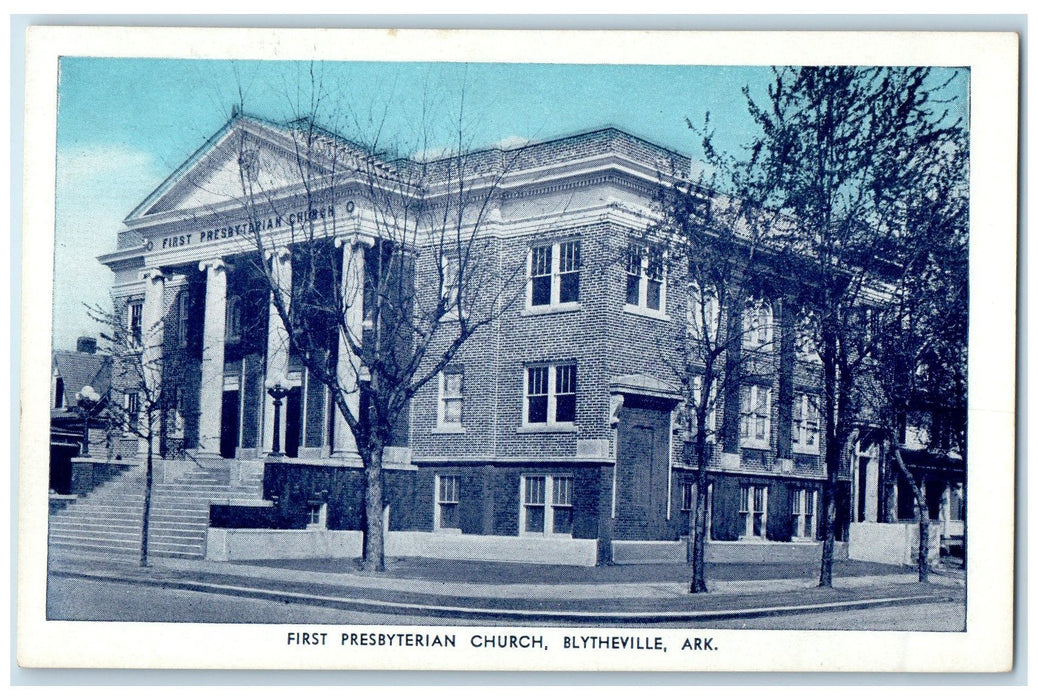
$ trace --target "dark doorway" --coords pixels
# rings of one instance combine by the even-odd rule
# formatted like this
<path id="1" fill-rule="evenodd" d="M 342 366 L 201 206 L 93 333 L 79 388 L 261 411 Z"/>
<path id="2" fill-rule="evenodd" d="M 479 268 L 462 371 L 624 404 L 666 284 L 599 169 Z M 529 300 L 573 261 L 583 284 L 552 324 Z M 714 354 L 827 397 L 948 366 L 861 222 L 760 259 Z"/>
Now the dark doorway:
<path id="1" fill-rule="evenodd" d="M 235 458 L 238 445 L 240 418 L 239 408 L 240 401 L 240 391 L 223 391 L 220 450 L 221 457 Z"/>
<path id="2" fill-rule="evenodd" d="M 297 457 L 300 443 L 302 416 L 302 393 L 300 387 L 293 387 L 289 392 L 286 398 L 285 419 L 285 440 L 284 451 L 287 456 L 293 458 Z"/>
<path id="3" fill-rule="evenodd" d="M 669 481 L 669 456 L 670 404 L 625 397 L 625 403 L 619 417 L 618 436 L 616 536 L 620 539 L 669 539 L 671 535 L 667 520 L 667 501 Z"/>

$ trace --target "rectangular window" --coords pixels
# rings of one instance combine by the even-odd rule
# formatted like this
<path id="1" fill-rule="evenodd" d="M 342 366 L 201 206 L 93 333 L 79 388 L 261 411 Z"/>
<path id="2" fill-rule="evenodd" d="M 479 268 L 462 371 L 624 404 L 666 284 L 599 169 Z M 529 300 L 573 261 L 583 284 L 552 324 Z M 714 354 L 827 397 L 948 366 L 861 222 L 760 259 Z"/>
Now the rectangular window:
<path id="1" fill-rule="evenodd" d="M 817 503 L 817 491 L 813 489 L 795 489 L 792 493 L 792 513 L 795 531 L 794 536 L 798 538 L 813 539 L 815 535 Z"/>
<path id="2" fill-rule="evenodd" d="M 742 387 L 741 394 L 740 439 L 741 445 L 745 447 L 762 448 L 769 448 L 770 441 L 771 388 L 754 385 Z"/>
<path id="3" fill-rule="evenodd" d="M 143 335 L 142 316 L 143 304 L 141 301 L 131 301 L 128 305 L 128 325 L 127 329 L 131 343 L 136 346 L 141 346 Z"/>
<path id="4" fill-rule="evenodd" d="M 189 309 L 190 311 L 188 291 L 184 290 L 178 296 L 178 319 L 177 333 L 178 343 L 180 347 L 186 347 L 188 343 L 189 317 Z"/>
<path id="5" fill-rule="evenodd" d="M 665 257 L 662 247 L 633 242 L 629 244 L 626 259 L 626 303 L 629 307 L 661 313 L 665 310 Z"/>
<path id="6" fill-rule="evenodd" d="M 437 529 L 460 530 L 459 505 L 459 486 L 460 478 L 455 475 L 438 475 L 437 480 Z"/>
<path id="7" fill-rule="evenodd" d="M 762 538 L 766 536 L 767 487 L 761 486 L 743 486 L 740 490 L 740 538 Z"/>
<path id="8" fill-rule="evenodd" d="M 441 284 L 441 297 L 444 303 L 444 307 L 448 312 L 453 311 L 457 312 L 460 271 L 458 258 L 443 257 L 441 261 L 441 270 L 443 278 Z"/>
<path id="9" fill-rule="evenodd" d="M 796 452 L 815 454 L 819 454 L 819 434 L 820 430 L 819 411 L 819 400 L 817 396 L 808 394 L 796 394 L 793 405 L 793 419 L 792 442 L 793 448 Z"/>
<path id="10" fill-rule="evenodd" d="M 132 431 L 137 429 L 138 425 L 140 410 L 140 398 L 137 392 L 126 393 L 125 402 L 125 407 L 127 428 Z"/>
<path id="11" fill-rule="evenodd" d="M 460 427 L 462 423 L 463 409 L 463 368 L 447 368 L 440 374 L 438 425 Z"/>
<path id="12" fill-rule="evenodd" d="M 707 413 L 705 419 L 705 426 L 707 434 L 706 440 L 713 443 L 716 439 L 716 429 L 717 383 L 713 383 L 707 405 Z M 702 376 L 697 376 L 693 378 L 693 401 L 698 405 L 701 400 L 702 392 Z M 691 405 L 692 416 L 690 416 L 692 422 L 693 434 L 697 426 L 697 416 L 695 415 L 696 407 Z"/>
<path id="13" fill-rule="evenodd" d="M 522 523 L 522 534 L 544 534 L 567 535 L 572 533 L 573 487 L 573 476 L 536 475 L 522 477 L 522 500 L 523 506 Z"/>
<path id="14" fill-rule="evenodd" d="M 686 514 L 690 513 L 694 504 L 696 499 L 697 487 L 694 482 L 687 482 L 682 485 L 681 499 L 682 499 L 681 511 Z M 705 528 L 707 541 L 711 538 L 710 534 L 712 525 L 712 485 L 708 483 L 707 488 Z M 683 516 L 687 519 L 689 515 Z"/>
<path id="15" fill-rule="evenodd" d="M 572 424 L 575 420 L 577 381 L 577 367 L 575 363 L 552 365 L 542 365 L 527 367 L 526 375 L 525 425 L 537 425 Z"/>
<path id="16" fill-rule="evenodd" d="M 529 280 L 527 304 L 529 308 L 551 307 L 579 302 L 580 292 L 581 244 L 580 240 L 569 240 L 531 248 L 529 263 Z"/>

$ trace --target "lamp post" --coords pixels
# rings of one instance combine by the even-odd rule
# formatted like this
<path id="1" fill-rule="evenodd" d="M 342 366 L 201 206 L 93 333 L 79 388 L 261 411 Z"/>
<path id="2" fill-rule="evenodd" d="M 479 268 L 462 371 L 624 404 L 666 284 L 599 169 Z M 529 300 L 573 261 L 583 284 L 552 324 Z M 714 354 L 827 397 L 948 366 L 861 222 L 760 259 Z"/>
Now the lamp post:
<path id="1" fill-rule="evenodd" d="M 91 386 L 87 385 L 82 388 L 76 395 L 77 406 L 84 422 L 83 429 L 83 448 L 80 457 L 89 457 L 89 425 L 90 415 L 99 403 L 101 398 Z"/>
<path id="2" fill-rule="evenodd" d="M 266 382 L 266 389 L 268 394 L 272 397 L 274 408 L 273 439 L 271 456 L 282 456 L 280 440 L 280 412 L 282 401 L 290 390 L 287 379 L 283 374 L 278 374 L 269 378 Z"/>

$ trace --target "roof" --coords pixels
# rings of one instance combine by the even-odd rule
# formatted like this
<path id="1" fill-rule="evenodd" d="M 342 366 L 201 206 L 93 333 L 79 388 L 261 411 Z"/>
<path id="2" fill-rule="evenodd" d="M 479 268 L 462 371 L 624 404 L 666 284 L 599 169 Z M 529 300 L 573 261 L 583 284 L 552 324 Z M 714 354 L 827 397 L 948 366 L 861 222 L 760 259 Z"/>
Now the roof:
<path id="1" fill-rule="evenodd" d="M 54 351 L 54 363 L 58 376 L 63 380 L 65 397 L 64 405 L 73 405 L 75 401 L 75 395 L 86 386 L 91 386 L 99 395 L 103 396 L 108 392 L 111 382 L 111 372 L 110 359 L 107 355 L 72 351 Z"/>

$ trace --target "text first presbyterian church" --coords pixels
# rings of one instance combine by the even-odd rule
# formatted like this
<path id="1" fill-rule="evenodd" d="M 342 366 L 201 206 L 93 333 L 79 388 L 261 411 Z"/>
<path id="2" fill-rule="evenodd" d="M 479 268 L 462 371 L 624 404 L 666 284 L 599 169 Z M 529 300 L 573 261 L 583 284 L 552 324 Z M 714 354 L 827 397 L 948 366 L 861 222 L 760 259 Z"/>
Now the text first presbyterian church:
<path id="1" fill-rule="evenodd" d="M 614 551 L 635 558 L 684 546 L 694 478 L 680 416 L 679 338 L 689 324 L 689 289 L 651 232 L 654 201 L 663 172 L 688 173 L 689 159 L 611 127 L 516 148 L 469 154 L 491 170 L 499 164 L 486 222 L 477 229 L 501 269 L 499 299 L 515 299 L 496 320 L 467 341 L 438 376 L 420 389 L 402 415 L 385 458 L 384 489 L 388 523 L 387 554 L 435 555 L 446 550 L 463 557 L 582 563 L 610 560 Z M 158 441 L 156 479 L 171 490 L 200 470 L 225 472 L 229 481 L 255 480 L 254 496 L 211 500 L 205 557 L 256 558 L 358 553 L 363 519 L 364 476 L 353 435 L 325 388 L 296 357 L 268 287 L 251 261 L 261 239 L 272 275 L 288 290 L 292 286 L 295 236 L 304 229 L 327 239 L 344 294 L 361 295 L 344 303 L 358 339 L 366 336 L 363 275 L 372 274 L 371 251 L 386 229 L 377 223 L 361 182 L 316 190 L 298 174 L 326 167 L 322 162 L 299 163 L 299 123 L 280 125 L 238 114 L 127 217 L 115 251 L 100 258 L 115 274 L 115 308 L 152 367 L 161 367 L 165 409 Z M 754 373 L 738 384 L 727 382 L 712 417 L 709 535 L 714 542 L 816 544 L 824 478 L 824 431 L 818 412 L 819 367 L 796 349 L 795 309 L 779 285 L 762 291 L 741 351 L 755 353 Z M 415 300 L 446 294 L 436 272 L 420 269 L 441 259 L 437 249 L 416 251 Z M 329 343 L 328 356 L 344 371 L 362 360 L 342 341 Z M 115 395 L 132 419 L 141 409 L 141 393 L 125 382 Z M 848 472 L 837 495 L 841 528 L 853 518 Z M 275 378 L 288 387 L 278 415 L 267 389 Z M 262 189 L 262 207 L 241 197 L 246 180 Z M 122 446 L 126 459 L 143 447 L 127 436 Z M 728 324 L 733 310 L 718 308 L 716 322 Z M 409 168 L 411 160 L 384 163 L 387 168 Z M 329 150 L 349 144 L 328 135 Z"/>

